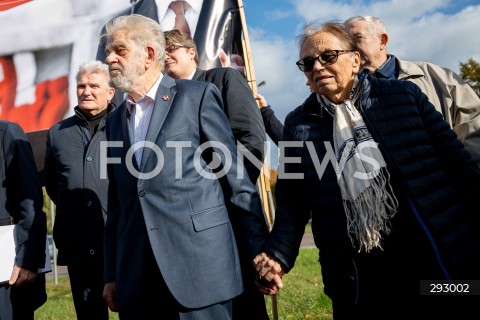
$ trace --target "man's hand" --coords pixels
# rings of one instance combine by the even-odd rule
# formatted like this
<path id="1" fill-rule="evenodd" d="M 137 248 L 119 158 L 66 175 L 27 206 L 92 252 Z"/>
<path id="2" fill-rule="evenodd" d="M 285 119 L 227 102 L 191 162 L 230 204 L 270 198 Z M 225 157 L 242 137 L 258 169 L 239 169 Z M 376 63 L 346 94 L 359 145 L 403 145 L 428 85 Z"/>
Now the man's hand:
<path id="1" fill-rule="evenodd" d="M 116 283 L 114 282 L 109 282 L 104 285 L 103 296 L 103 298 L 106 302 L 110 310 L 114 312 L 118 312 L 118 307 L 116 299 Z"/>
<path id="2" fill-rule="evenodd" d="M 37 276 L 37 272 L 25 268 L 17 265 L 15 265 L 10 278 L 9 281 L 9 285 L 21 286 L 22 285 L 33 282 Z"/>
<path id="3" fill-rule="evenodd" d="M 273 281 L 269 282 L 265 280 L 266 279 L 257 275 L 255 279 L 255 284 L 261 293 L 265 295 L 275 295 L 279 293 L 280 289 Z"/>

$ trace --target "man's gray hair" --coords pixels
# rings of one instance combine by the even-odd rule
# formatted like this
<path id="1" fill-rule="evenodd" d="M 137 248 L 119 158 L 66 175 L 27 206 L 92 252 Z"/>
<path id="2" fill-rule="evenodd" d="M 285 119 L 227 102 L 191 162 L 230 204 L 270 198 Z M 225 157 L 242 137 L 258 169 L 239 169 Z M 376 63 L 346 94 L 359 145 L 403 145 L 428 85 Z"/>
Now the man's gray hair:
<path id="1" fill-rule="evenodd" d="M 87 73 L 92 73 L 103 74 L 109 82 L 108 85 L 111 86 L 110 81 L 110 76 L 109 69 L 108 65 L 97 60 L 93 60 L 91 61 L 85 62 L 80 65 L 78 71 L 76 75 L 76 80 L 78 84 L 79 81 L 81 76 L 82 76 Z"/>
<path id="2" fill-rule="evenodd" d="M 367 22 L 367 29 L 370 34 L 371 35 L 375 36 L 379 36 L 384 33 L 387 33 L 385 24 L 383 22 L 380 18 L 374 16 L 370 16 L 366 15 L 367 16 L 355 16 L 350 18 L 345 21 L 345 25 L 347 29 L 351 28 L 353 23 L 357 21 L 362 21 Z"/>
<path id="3" fill-rule="evenodd" d="M 120 30 L 125 30 L 129 39 L 133 40 L 140 48 L 149 45 L 154 48 L 157 56 L 155 57 L 163 70 L 165 55 L 165 41 L 164 34 L 158 22 L 145 16 L 137 14 L 131 14 L 133 15 L 120 16 L 107 23 L 106 28 L 106 33 L 101 36 L 103 37 L 110 38 L 114 33 Z"/>

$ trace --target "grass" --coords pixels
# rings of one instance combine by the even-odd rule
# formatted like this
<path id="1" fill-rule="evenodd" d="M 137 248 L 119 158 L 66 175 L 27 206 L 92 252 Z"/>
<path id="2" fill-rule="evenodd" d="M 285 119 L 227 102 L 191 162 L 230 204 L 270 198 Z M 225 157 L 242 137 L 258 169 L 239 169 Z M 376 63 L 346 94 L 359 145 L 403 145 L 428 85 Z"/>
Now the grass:
<path id="1" fill-rule="evenodd" d="M 332 314 L 331 301 L 323 292 L 323 284 L 321 274 L 320 266 L 318 262 L 318 250 L 315 248 L 302 248 L 298 257 L 294 268 L 287 274 L 283 277 L 284 287 L 276 298 L 276 308 L 278 316 L 278 320 L 328 320 L 332 319 Z M 72 298 L 68 276 L 57 279 L 59 284 L 55 284 L 52 279 L 47 280 L 47 293 L 48 299 L 46 303 L 35 312 L 35 320 L 65 320 L 76 319 L 76 316 Z M 47 214 L 47 220 L 48 232 L 51 233 L 52 227 L 50 213 L 50 201 L 44 190 L 44 210 Z M 274 300 L 266 295 L 265 299 L 270 318 L 274 320 L 272 303 Z M 109 320 L 118 320 L 119 318 L 117 313 L 110 312 Z M 305 233 L 311 233 L 311 226 L 309 222 L 305 229 Z"/>
<path id="2" fill-rule="evenodd" d="M 287 274 L 283 276 L 284 287 L 279 293 L 276 298 L 278 320 L 301 320 L 305 319 L 318 320 L 323 320 L 332 319 L 332 315 L 331 300 L 323 293 L 323 285 L 320 267 L 318 260 L 318 250 L 315 248 L 302 248 L 294 268 Z M 269 311 L 270 318 L 273 319 L 272 303 L 273 301 L 271 297 L 266 297 L 267 310 Z"/>
<path id="3" fill-rule="evenodd" d="M 332 314 L 331 303 L 328 297 L 324 295 L 322 279 L 318 259 L 318 250 L 314 248 L 302 248 L 294 268 L 287 274 L 283 277 L 284 287 L 280 292 L 276 299 L 279 320 L 301 320 L 305 319 L 316 320 L 323 320 L 332 319 Z M 46 303 L 35 312 L 35 320 L 70 320 L 76 318 L 70 287 L 68 276 L 58 278 L 58 284 L 54 283 L 53 279 L 47 280 L 47 291 L 48 299 Z M 274 320 L 272 309 L 272 298 L 266 296 L 265 300 L 269 311 L 270 319 Z M 110 312 L 109 320 L 118 320 L 118 314 Z"/>
<path id="4" fill-rule="evenodd" d="M 47 280 L 47 302 L 35 311 L 35 320 L 69 320 L 76 319 L 76 315 L 68 276 L 58 278 L 58 284 L 55 284 L 53 279 Z M 109 320 L 119 319 L 118 314 L 110 312 Z"/>
<path id="5" fill-rule="evenodd" d="M 52 320 L 75 319 L 75 311 L 73 303 L 72 296 L 70 289 L 70 285 L 68 277 L 58 278 L 58 284 L 55 284 L 51 279 L 47 281 L 47 302 L 35 312 L 35 319 Z"/>

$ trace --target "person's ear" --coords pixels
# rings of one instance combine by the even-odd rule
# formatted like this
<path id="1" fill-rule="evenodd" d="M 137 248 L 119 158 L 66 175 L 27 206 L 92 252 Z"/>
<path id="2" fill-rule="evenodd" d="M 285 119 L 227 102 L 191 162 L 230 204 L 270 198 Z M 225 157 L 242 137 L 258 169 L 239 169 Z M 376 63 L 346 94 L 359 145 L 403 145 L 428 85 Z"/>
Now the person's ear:
<path id="1" fill-rule="evenodd" d="M 151 66 L 155 59 L 155 49 L 153 47 L 149 46 L 147 46 L 146 49 L 147 56 L 145 60 L 146 66 Z"/>
<path id="2" fill-rule="evenodd" d="M 380 37 L 381 49 L 384 50 L 382 49 L 386 50 L 388 42 L 388 35 L 386 33 L 382 33 Z"/>
<path id="3" fill-rule="evenodd" d="M 115 89 L 112 87 L 110 87 L 108 91 L 108 101 L 110 102 L 112 99 L 115 93 Z"/>
<path id="4" fill-rule="evenodd" d="M 196 53 L 196 52 L 195 48 L 189 48 L 188 51 L 189 57 L 190 55 L 191 60 L 194 60 Z"/>
<path id="5" fill-rule="evenodd" d="M 361 57 L 359 52 L 357 51 L 355 51 L 354 54 L 352 68 L 353 66 L 354 73 L 357 73 L 359 70 L 361 61 Z"/>

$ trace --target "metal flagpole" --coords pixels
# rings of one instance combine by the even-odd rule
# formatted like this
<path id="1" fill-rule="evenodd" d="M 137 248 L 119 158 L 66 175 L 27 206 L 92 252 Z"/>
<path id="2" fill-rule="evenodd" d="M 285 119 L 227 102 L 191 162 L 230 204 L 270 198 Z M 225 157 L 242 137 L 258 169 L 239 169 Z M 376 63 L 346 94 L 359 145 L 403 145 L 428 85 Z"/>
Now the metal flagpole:
<path id="1" fill-rule="evenodd" d="M 270 170 L 267 163 L 264 161 L 262 171 L 257 182 L 259 188 L 259 192 L 262 202 L 269 230 L 272 229 L 274 221 L 274 214 L 275 210 L 269 176 L 270 178 Z M 241 0 L 237 0 L 240 15 L 243 34 L 243 37 L 242 41 L 245 65 L 245 69 L 247 80 L 254 94 L 257 94 L 257 87 L 251 54 L 248 34 L 246 21 L 244 12 L 243 1 Z M 272 295 L 272 311 L 274 320 L 278 320 L 278 316 L 277 295 Z"/>

